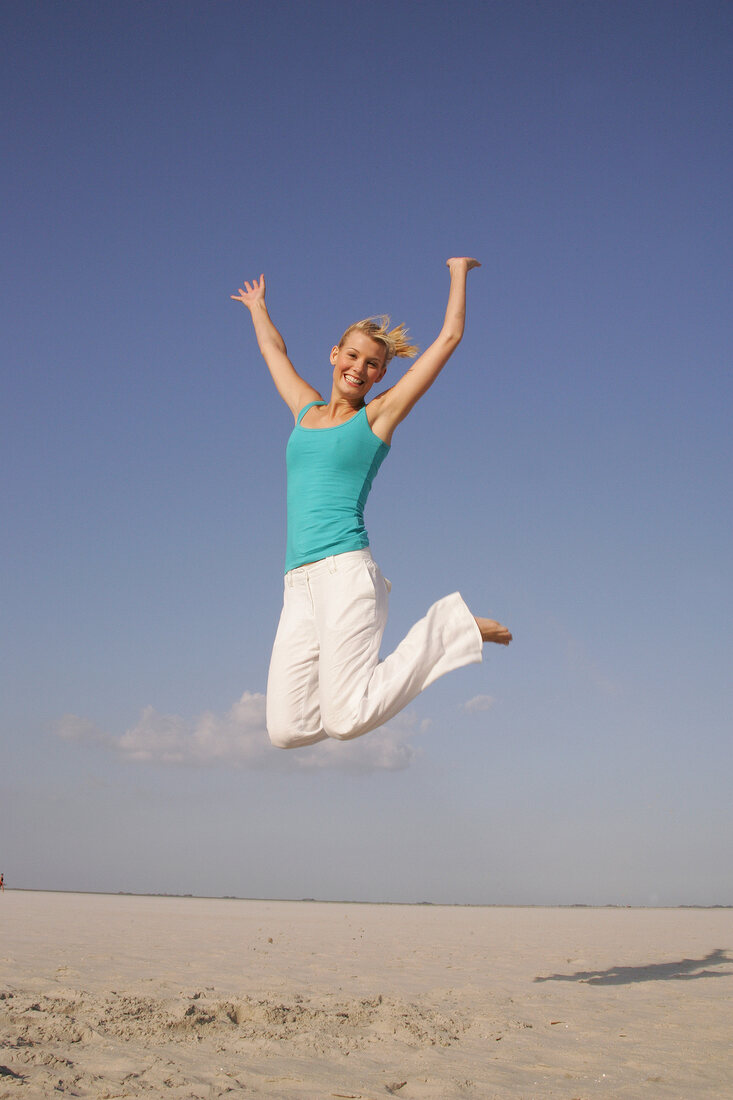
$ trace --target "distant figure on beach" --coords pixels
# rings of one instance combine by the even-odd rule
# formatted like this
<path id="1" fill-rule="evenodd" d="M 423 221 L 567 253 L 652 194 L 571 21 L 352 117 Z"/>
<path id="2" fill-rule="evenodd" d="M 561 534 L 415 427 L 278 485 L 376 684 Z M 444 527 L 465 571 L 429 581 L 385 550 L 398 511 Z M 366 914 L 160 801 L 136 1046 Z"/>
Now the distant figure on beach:
<path id="1" fill-rule="evenodd" d="M 4 874 L 0 872 L 0 891 L 4 892 Z"/>
<path id="2" fill-rule="evenodd" d="M 513 635 L 494 619 L 474 617 L 457 591 L 437 601 L 390 655 L 380 661 L 379 652 L 387 617 L 389 585 L 371 555 L 362 512 L 373 480 L 390 447 L 395 429 L 433 383 L 462 338 L 464 333 L 467 273 L 480 265 L 474 258 L 449 258 L 450 286 L 444 323 L 436 340 L 391 387 L 366 402 L 367 394 L 382 380 L 393 357 L 413 357 L 418 349 L 410 345 L 404 324 L 390 329 L 387 316 L 371 317 L 351 325 L 331 351 L 332 380 L 329 401 L 298 374 L 288 356 L 286 346 L 265 305 L 265 275 L 246 283 L 232 299 L 243 303 L 250 312 L 259 348 L 279 393 L 294 415 L 295 425 L 287 445 L 287 541 L 283 606 L 270 663 L 267 692 L 267 729 L 273 745 L 284 748 L 310 745 L 329 737 L 345 741 L 367 733 L 390 720 L 440 675 L 481 659 L 483 642 L 508 645 Z"/>

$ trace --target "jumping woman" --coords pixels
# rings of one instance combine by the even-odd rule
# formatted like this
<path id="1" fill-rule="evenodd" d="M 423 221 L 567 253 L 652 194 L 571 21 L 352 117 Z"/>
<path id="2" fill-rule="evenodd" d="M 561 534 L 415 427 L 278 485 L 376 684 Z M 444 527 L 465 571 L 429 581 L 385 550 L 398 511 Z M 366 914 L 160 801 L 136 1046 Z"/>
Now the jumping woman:
<path id="1" fill-rule="evenodd" d="M 348 741 L 388 722 L 425 688 L 450 670 L 481 660 L 484 641 L 508 646 L 513 637 L 507 628 L 492 619 L 474 617 L 457 591 L 437 601 L 390 655 L 380 661 L 379 652 L 387 617 L 389 587 L 371 554 L 362 513 L 374 478 L 390 448 L 393 432 L 435 380 L 464 335 L 467 272 L 480 265 L 476 259 L 449 258 L 450 288 L 444 323 L 438 337 L 395 384 L 366 403 L 367 395 L 384 377 L 391 358 L 415 356 L 404 325 L 389 330 L 389 317 L 374 317 L 352 324 L 331 351 L 332 383 L 328 401 L 297 373 L 266 307 L 264 274 L 230 297 L 249 309 L 259 347 L 278 391 L 294 416 L 295 425 L 287 446 L 287 538 L 284 604 L 272 653 L 267 688 L 267 729 L 273 745 L 284 748 L 307 746 L 329 737 Z"/>

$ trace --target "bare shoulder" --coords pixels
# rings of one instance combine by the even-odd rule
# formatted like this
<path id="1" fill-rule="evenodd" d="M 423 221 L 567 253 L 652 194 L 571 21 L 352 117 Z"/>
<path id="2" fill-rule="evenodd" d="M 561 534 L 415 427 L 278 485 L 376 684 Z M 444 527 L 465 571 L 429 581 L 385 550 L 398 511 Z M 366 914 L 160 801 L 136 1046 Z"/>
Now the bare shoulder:
<path id="1" fill-rule="evenodd" d="M 296 419 L 305 406 L 314 402 L 322 402 L 323 399 L 320 393 L 307 383 L 300 379 L 301 384 L 295 387 L 290 400 L 286 402 L 289 406 L 294 418 Z"/>

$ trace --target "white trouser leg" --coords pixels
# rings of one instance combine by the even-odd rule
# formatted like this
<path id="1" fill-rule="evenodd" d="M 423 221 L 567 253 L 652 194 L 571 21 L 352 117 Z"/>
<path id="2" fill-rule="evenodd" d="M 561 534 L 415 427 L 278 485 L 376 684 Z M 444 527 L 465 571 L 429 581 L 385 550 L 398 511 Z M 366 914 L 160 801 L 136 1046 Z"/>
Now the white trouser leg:
<path id="1" fill-rule="evenodd" d="M 388 601 L 387 584 L 367 549 L 338 555 L 291 572 L 286 577 L 285 600 L 270 667 L 267 714 L 268 729 L 272 742 L 282 748 L 310 744 L 329 736 L 344 740 L 357 737 L 389 721 L 426 687 L 448 671 L 482 659 L 482 643 L 478 626 L 458 592 L 437 601 L 390 655 L 380 662 L 379 650 L 387 617 Z"/>
<path id="2" fill-rule="evenodd" d="M 268 732 L 273 745 L 286 748 L 308 745 L 327 738 L 321 723 L 319 689 L 319 646 L 313 605 L 304 570 L 295 570 L 286 575 L 283 605 L 272 653 L 268 677 L 266 718 Z"/>

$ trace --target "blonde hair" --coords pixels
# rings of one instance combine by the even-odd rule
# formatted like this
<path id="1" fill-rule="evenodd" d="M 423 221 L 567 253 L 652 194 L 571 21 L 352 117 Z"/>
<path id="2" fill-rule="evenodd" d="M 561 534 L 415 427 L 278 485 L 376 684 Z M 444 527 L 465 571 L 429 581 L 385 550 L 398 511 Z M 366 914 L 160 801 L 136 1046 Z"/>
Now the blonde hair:
<path id="1" fill-rule="evenodd" d="M 353 324 L 345 331 L 338 344 L 339 348 L 343 346 L 350 333 L 357 331 L 382 344 L 386 349 L 385 365 L 394 357 L 413 357 L 420 350 L 415 346 L 409 343 L 407 327 L 402 323 L 389 331 L 390 319 L 389 315 L 376 315 L 359 321 Z"/>

